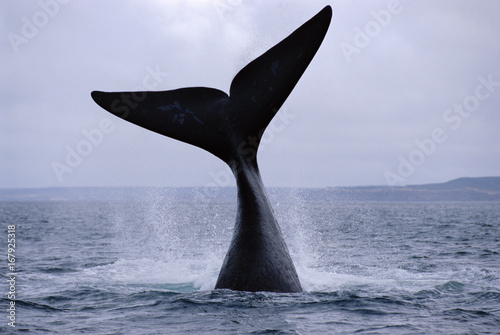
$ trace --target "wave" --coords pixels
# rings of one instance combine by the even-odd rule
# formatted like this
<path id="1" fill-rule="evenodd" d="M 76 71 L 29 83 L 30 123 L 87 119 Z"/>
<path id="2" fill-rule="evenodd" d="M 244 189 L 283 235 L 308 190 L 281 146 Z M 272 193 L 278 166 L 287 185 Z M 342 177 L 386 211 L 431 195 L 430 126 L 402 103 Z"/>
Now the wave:
<path id="1" fill-rule="evenodd" d="M 214 289 L 222 261 L 215 255 L 209 255 L 202 259 L 179 259 L 155 260 L 146 258 L 134 259 L 119 259 L 113 262 L 77 269 L 56 269 L 52 268 L 32 274 L 24 273 L 24 278 L 31 281 L 34 292 L 38 289 L 44 292 L 44 284 L 51 282 L 66 287 L 100 287 L 111 290 L 125 286 L 132 292 L 139 292 L 143 290 L 159 290 L 186 293 L 198 291 L 209 291 Z M 416 294 L 421 295 L 431 291 L 435 294 L 469 292 L 476 286 L 479 288 L 489 284 L 493 287 L 498 287 L 499 277 L 489 271 L 471 268 L 456 271 L 436 272 L 421 272 L 398 268 L 391 268 L 376 266 L 354 266 L 341 265 L 334 267 L 312 267 L 298 262 L 297 271 L 305 292 L 336 292 L 346 290 L 384 292 L 398 292 L 411 295 Z"/>

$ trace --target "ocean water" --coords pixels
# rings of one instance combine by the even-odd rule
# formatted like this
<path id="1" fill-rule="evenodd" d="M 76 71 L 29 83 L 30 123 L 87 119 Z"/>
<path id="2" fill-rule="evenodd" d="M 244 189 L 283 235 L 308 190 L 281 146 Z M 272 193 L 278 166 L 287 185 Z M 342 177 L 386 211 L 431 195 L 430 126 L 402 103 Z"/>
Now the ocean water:
<path id="1" fill-rule="evenodd" d="M 500 202 L 313 202 L 304 197 L 272 195 L 272 201 L 305 292 L 296 294 L 255 293 L 214 290 L 215 282 L 232 234 L 236 203 L 222 199 L 198 200 L 162 194 L 153 190 L 147 198 L 142 200 L 70 201 L 40 201 L 0 202 L 4 253 L 7 248 L 7 226 L 15 225 L 16 245 L 15 328 L 9 326 L 7 260 L 0 266 L 2 272 L 0 333 L 55 334 L 405 334 L 500 334 Z"/>

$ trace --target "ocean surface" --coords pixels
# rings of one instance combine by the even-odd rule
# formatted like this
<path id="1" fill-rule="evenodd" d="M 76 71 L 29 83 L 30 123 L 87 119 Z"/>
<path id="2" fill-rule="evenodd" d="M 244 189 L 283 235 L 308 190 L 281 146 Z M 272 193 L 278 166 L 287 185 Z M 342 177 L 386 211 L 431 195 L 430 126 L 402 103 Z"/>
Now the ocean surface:
<path id="1" fill-rule="evenodd" d="M 254 293 L 214 290 L 218 273 L 229 244 L 235 218 L 236 201 L 207 197 L 180 197 L 152 189 L 144 199 L 21 201 L 0 201 L 3 240 L 1 248 L 6 254 L 8 226 L 15 225 L 15 307 L 15 328 L 8 325 L 9 291 L 7 258 L 1 264 L 0 333 L 53 334 L 500 334 L 500 202 L 384 202 L 308 201 L 307 197 L 273 192 L 271 199 L 305 292 L 296 294 Z"/>

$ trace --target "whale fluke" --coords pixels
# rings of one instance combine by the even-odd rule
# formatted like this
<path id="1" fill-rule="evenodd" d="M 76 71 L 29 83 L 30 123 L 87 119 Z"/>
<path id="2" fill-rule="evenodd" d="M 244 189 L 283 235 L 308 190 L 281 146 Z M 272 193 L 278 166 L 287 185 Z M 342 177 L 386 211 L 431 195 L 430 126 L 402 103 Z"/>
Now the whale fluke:
<path id="1" fill-rule="evenodd" d="M 217 281 L 216 288 L 250 291 L 301 292 L 301 285 L 262 183 L 256 159 L 258 146 L 265 129 L 291 92 L 316 53 L 326 34 L 332 17 L 332 7 L 328 6 L 279 43 L 239 71 L 231 83 L 229 95 L 220 90 L 204 87 L 196 87 L 154 92 L 117 92 L 109 93 L 97 91 L 92 92 L 92 97 L 97 104 L 118 117 L 155 132 L 205 149 L 221 159 L 229 165 L 236 177 L 238 189 L 238 212 L 232 241 Z M 248 151 L 250 141 L 254 146 Z"/>

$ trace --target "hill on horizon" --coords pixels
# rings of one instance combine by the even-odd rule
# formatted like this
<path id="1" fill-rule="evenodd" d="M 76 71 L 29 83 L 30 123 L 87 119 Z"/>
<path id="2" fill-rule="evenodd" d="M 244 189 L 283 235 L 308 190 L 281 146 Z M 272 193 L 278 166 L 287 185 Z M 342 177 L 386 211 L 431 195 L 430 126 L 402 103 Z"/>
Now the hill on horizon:
<path id="1" fill-rule="evenodd" d="M 331 191 L 335 191 L 349 195 L 355 200 L 405 201 L 496 201 L 500 200 L 500 177 L 463 177 L 440 183 L 399 186 L 369 186 L 349 187 L 327 188 Z"/>

